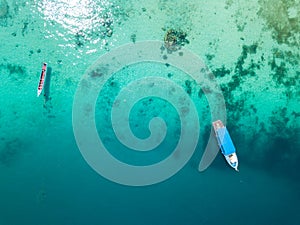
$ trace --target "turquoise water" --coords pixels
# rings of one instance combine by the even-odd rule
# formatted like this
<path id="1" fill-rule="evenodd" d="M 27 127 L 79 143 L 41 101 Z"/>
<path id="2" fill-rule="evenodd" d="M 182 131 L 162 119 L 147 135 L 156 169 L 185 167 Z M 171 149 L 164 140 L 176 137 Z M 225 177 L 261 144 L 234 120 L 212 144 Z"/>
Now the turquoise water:
<path id="1" fill-rule="evenodd" d="M 300 190 L 299 162 L 300 158 L 300 125 L 299 90 L 300 1 L 293 0 L 257 0 L 249 2 L 228 0 L 201 1 L 157 0 L 143 1 L 57 0 L 0 0 L 0 76 L 0 225 L 121 224 L 131 225 L 154 224 L 298 224 L 300 220 L 299 210 Z M 79 85 L 85 82 L 86 75 L 91 76 L 92 82 L 86 84 L 88 91 L 108 77 L 102 89 L 97 90 L 97 100 L 89 103 L 88 92 L 85 103 L 86 117 L 82 117 L 83 123 L 94 114 L 96 130 L 105 147 L 113 157 L 125 163 L 140 167 L 164 161 L 171 155 L 175 162 L 188 159 L 179 172 L 161 182 L 146 186 L 123 185 L 99 175 L 85 159 L 80 143 L 74 134 L 74 104 Z M 208 94 L 217 92 L 196 81 L 187 73 L 169 62 L 185 63 L 187 53 L 196 54 L 214 75 L 213 82 L 219 86 L 225 101 L 227 126 L 237 149 L 240 165 L 239 174 L 229 168 L 222 156 L 218 155 L 205 171 L 199 172 L 198 167 L 209 138 L 211 121 L 214 116 L 210 111 L 222 108 L 217 101 L 211 101 Z M 120 137 L 111 123 L 118 125 L 123 121 L 111 119 L 113 108 L 123 107 L 137 96 L 148 95 L 134 104 L 127 119 L 132 132 L 139 140 L 157 134 L 158 139 L 163 136 L 164 126 L 160 125 L 152 134 L 148 127 L 152 118 L 161 116 L 167 128 L 166 134 L 159 144 L 150 151 L 135 151 L 135 143 L 124 144 L 128 135 L 128 130 L 121 126 Z M 118 52 L 119 46 L 145 44 L 145 49 L 149 49 L 149 40 L 161 41 L 163 49 L 153 49 L 165 63 L 160 63 L 154 60 L 127 65 L 109 77 L 111 68 L 119 64 L 100 65 L 104 55 Z M 147 91 L 159 84 L 155 83 L 146 85 L 139 83 L 135 89 L 130 83 L 145 78 L 161 77 L 166 85 L 150 95 Z M 36 94 L 42 62 L 48 62 L 48 72 L 43 94 L 37 99 Z M 175 51 L 163 47 L 166 35 L 172 28 L 181 47 Z M 195 141 L 195 150 L 190 158 L 186 156 L 191 151 L 188 146 L 173 154 L 181 136 L 187 133 L 189 143 Z M 196 111 L 194 118 L 183 125 L 179 120 L 192 113 L 188 100 L 192 101 Z M 130 175 L 108 165 L 111 173 L 126 180 Z M 175 99 L 180 90 L 179 102 L 183 107 L 178 109 L 167 100 Z M 166 99 L 157 97 L 161 90 L 168 90 Z M 101 70 L 91 74 L 92 65 L 100 66 Z M 190 128 L 197 125 L 197 120 L 200 126 L 199 133 Z M 165 171 L 159 171 L 150 175 L 157 178 Z M 174 83 L 178 89 L 172 89 L 168 82 Z M 183 132 L 181 125 L 191 127 Z M 126 117 L 126 111 L 117 114 Z M 141 182 L 147 178 L 140 177 L 137 182 Z M 85 140 L 92 135 L 87 131 Z M 129 87 L 128 91 L 122 95 L 122 91 Z M 133 57 L 129 51 L 126 58 Z"/>

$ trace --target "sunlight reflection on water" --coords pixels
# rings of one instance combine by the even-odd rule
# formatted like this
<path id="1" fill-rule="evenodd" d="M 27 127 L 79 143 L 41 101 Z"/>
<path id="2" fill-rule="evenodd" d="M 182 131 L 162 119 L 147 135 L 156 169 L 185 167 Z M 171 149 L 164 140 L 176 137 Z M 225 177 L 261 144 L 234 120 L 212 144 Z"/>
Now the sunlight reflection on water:
<path id="1" fill-rule="evenodd" d="M 59 44 L 59 46 L 64 47 L 71 47 L 80 48 L 87 47 L 86 51 L 82 51 L 88 53 L 94 52 L 97 50 L 92 46 L 100 43 L 100 48 L 102 48 L 108 43 L 108 39 L 112 36 L 114 22 L 113 10 L 118 9 L 118 6 L 113 5 L 110 1 L 104 0 L 99 1 L 85 0 L 62 0 L 58 1 L 54 0 L 45 0 L 41 1 L 35 0 L 38 10 L 41 14 L 44 20 L 44 25 L 46 34 L 45 37 L 65 41 Z"/>

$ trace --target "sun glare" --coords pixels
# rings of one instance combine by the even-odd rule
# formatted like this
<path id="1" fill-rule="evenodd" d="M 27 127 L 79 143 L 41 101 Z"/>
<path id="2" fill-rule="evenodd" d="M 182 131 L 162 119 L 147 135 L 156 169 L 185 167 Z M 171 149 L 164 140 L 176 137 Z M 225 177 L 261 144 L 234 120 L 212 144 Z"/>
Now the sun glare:
<path id="1" fill-rule="evenodd" d="M 68 29 L 70 32 L 75 33 L 89 29 L 93 30 L 98 24 L 104 21 L 102 17 L 103 11 L 110 3 L 106 1 L 101 1 L 100 4 L 95 3 L 95 1 L 91 0 L 62 0 L 58 1 L 54 0 L 45 0 L 40 3 L 39 7 L 40 11 L 44 16 L 45 20 L 53 21 Z"/>

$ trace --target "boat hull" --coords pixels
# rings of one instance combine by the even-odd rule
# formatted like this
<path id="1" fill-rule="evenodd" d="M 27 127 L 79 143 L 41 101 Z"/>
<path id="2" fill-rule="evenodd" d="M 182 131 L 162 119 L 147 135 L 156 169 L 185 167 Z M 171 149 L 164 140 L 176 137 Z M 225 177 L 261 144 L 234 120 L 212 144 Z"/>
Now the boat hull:
<path id="1" fill-rule="evenodd" d="M 231 138 L 227 129 L 222 122 L 223 121 L 218 120 L 214 122 L 213 121 L 213 126 L 217 140 L 219 146 L 221 151 L 225 158 L 228 164 L 237 171 L 238 171 L 238 158 L 236 152 L 236 150 L 234 146 Z"/>
<path id="2" fill-rule="evenodd" d="M 43 89 L 46 75 L 47 69 L 47 63 L 43 63 L 42 71 L 41 72 L 38 86 L 37 91 L 37 97 L 39 97 Z"/>

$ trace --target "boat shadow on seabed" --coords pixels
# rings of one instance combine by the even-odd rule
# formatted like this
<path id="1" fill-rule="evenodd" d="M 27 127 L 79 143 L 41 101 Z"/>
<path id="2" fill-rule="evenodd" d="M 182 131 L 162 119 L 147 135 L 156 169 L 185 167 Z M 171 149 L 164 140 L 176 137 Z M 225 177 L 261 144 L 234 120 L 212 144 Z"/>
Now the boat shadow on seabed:
<path id="1" fill-rule="evenodd" d="M 53 115 L 51 115 L 51 109 L 53 108 L 51 103 L 50 90 L 51 77 L 52 69 L 53 68 L 49 67 L 47 69 L 45 82 L 44 85 L 44 104 L 45 114 L 49 114 L 46 116 L 51 117 L 53 117 Z"/>

